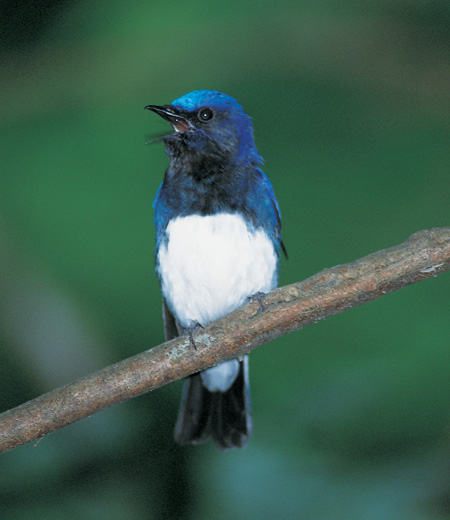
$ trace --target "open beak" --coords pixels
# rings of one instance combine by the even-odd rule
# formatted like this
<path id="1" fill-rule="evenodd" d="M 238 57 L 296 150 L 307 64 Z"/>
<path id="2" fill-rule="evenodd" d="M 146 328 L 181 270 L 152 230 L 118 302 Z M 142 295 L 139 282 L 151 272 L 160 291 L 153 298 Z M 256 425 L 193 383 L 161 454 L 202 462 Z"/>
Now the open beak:
<path id="1" fill-rule="evenodd" d="M 189 121 L 183 116 L 179 113 L 178 109 L 171 105 L 158 106 L 156 105 L 149 105 L 144 108 L 154 112 L 170 123 L 173 127 L 176 132 L 182 133 L 186 131 L 191 128 Z"/>

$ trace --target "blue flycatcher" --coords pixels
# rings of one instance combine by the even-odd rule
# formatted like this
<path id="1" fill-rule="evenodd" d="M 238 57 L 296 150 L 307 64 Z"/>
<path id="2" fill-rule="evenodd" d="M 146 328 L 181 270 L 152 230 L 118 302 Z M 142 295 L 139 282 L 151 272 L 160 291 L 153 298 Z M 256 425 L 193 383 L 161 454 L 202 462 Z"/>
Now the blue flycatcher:
<path id="1" fill-rule="evenodd" d="M 170 163 L 154 202 L 154 222 L 156 229 L 156 270 L 162 290 L 166 338 L 170 339 L 187 330 L 191 336 L 196 325 L 204 326 L 243 305 L 250 297 L 273 290 L 277 284 L 280 250 L 285 251 L 281 240 L 280 211 L 271 183 L 260 167 L 263 161 L 255 146 L 251 119 L 233 98 L 216 91 L 201 90 L 189 93 L 164 106 L 150 105 L 146 107 L 170 123 L 175 131 L 162 138 Z M 188 377 L 185 381 L 181 406 L 175 430 L 175 440 L 181 444 L 196 444 L 205 441 L 210 435 L 221 451 L 245 446 L 252 431 L 251 403 L 248 376 L 248 355 L 240 359 L 234 359 Z"/>

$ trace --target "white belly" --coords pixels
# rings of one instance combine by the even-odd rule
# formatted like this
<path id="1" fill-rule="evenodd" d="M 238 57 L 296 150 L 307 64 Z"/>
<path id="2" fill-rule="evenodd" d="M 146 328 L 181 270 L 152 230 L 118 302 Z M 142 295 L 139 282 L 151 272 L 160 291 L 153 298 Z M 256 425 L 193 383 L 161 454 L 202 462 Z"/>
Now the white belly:
<path id="1" fill-rule="evenodd" d="M 160 247 L 158 254 L 158 269 L 161 282 L 163 295 L 181 326 L 186 328 L 196 322 L 204 325 L 234 310 L 243 304 L 247 298 L 258 292 L 268 292 L 275 288 L 277 281 L 277 259 L 272 242 L 263 229 L 250 233 L 242 217 L 234 214 L 218 214 L 210 216 L 194 215 L 172 219 L 167 226 L 168 241 Z"/>

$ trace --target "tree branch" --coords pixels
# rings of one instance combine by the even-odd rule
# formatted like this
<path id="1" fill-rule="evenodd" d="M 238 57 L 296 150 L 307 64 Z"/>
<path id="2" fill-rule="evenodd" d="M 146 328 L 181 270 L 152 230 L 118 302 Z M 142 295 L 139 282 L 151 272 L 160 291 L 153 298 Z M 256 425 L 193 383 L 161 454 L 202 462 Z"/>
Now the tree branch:
<path id="1" fill-rule="evenodd" d="M 417 232 L 400 245 L 377 252 L 351 263 L 327 269 L 302 282 L 279 288 L 267 295 L 263 312 L 259 312 L 259 303 L 250 303 L 210 325 L 194 336 L 198 350 L 192 349 L 188 337 L 180 337 L 82 378 L 21 405 L 0 415 L 0 453 L 29 442 L 95 413 L 105 408 L 150 391 L 226 360 L 240 356 L 267 342 L 312 323 L 375 299 L 406 286 L 450 270 L 450 227 Z"/>

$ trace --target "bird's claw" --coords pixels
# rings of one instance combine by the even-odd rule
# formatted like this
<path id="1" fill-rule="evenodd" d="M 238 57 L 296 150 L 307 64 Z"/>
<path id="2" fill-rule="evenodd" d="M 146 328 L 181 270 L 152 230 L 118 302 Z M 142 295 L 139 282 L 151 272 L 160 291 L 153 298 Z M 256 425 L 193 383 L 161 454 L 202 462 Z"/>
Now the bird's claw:
<path id="1" fill-rule="evenodd" d="M 204 329 L 203 325 L 201 323 L 197 322 L 192 322 L 192 324 L 185 330 L 188 335 L 191 346 L 197 351 L 197 348 L 194 339 L 193 335 L 195 330 L 199 328 Z"/>
<path id="2" fill-rule="evenodd" d="M 259 291 L 253 295 L 249 297 L 249 300 L 252 302 L 257 301 L 259 305 L 259 312 L 263 312 L 264 309 L 263 304 L 266 300 L 266 293 Z"/>

